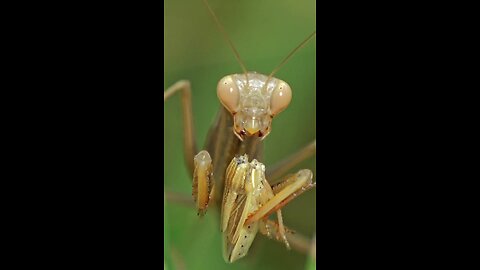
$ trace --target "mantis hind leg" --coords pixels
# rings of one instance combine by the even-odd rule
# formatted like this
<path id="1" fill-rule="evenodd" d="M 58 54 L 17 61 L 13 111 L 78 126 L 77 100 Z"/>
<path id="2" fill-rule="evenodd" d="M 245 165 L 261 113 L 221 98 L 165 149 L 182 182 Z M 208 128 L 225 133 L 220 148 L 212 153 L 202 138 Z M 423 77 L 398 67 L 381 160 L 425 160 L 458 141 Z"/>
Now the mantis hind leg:
<path id="1" fill-rule="evenodd" d="M 274 180 L 278 179 L 288 171 L 304 160 L 316 154 L 316 139 L 309 144 L 297 152 L 292 154 L 279 162 L 268 168 L 266 172 L 266 178 L 270 180 L 270 182 L 277 182 Z"/>
<path id="2" fill-rule="evenodd" d="M 189 81 L 182 80 L 169 87 L 164 93 L 164 102 L 173 95 L 179 91 L 181 94 L 181 100 L 183 115 L 184 137 L 184 158 L 189 172 L 193 179 L 192 184 L 192 195 L 198 210 L 198 215 L 203 216 L 205 213 L 209 202 L 213 195 L 214 187 L 212 160 L 208 152 L 206 151 L 201 151 L 196 155 L 197 151 L 193 121 L 191 95 L 191 86 Z"/>
<path id="3" fill-rule="evenodd" d="M 198 152 L 196 145 L 192 111 L 191 92 L 191 87 L 190 82 L 185 80 L 181 80 L 176 83 L 167 89 L 164 93 L 164 102 L 174 94 L 177 92 L 181 92 L 181 101 L 183 114 L 184 136 L 184 156 L 187 167 L 191 176 L 194 169 L 194 154 Z"/>

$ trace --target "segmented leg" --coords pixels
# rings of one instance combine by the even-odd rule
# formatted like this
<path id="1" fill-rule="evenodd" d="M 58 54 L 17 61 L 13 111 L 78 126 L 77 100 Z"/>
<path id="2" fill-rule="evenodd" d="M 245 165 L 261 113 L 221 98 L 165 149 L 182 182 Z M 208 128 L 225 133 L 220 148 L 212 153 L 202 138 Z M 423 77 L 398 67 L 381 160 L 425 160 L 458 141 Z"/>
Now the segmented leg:
<path id="1" fill-rule="evenodd" d="M 180 193 L 168 191 L 166 191 L 165 194 L 166 200 L 169 202 L 183 205 L 189 207 L 194 207 L 191 196 L 187 194 Z"/>
<path id="2" fill-rule="evenodd" d="M 272 221 L 273 220 L 268 220 L 268 218 L 263 218 L 260 222 L 261 225 L 259 229 L 260 232 L 270 238 L 274 236 L 277 241 L 282 241 L 289 250 L 291 249 L 288 241 L 286 235 L 287 231 L 289 233 L 294 233 L 294 232 L 284 226 L 282 214 L 280 210 L 278 210 L 277 213 L 277 218 L 278 222 Z M 272 230 L 271 226 L 275 228 L 274 234 L 272 234 Z"/>
<path id="3" fill-rule="evenodd" d="M 266 214 L 267 216 L 273 213 L 273 212 L 282 208 L 286 205 L 292 200 L 300 195 L 306 191 L 307 191 L 315 187 L 316 187 L 316 182 L 312 183 L 310 183 L 293 193 L 285 199 L 278 204 L 273 208 Z M 278 186 L 279 185 L 277 185 L 273 187 L 274 191 L 279 189 Z M 281 184 L 283 183 L 278 183 Z"/>
<path id="4" fill-rule="evenodd" d="M 194 159 L 194 168 L 192 188 L 192 195 L 197 207 L 198 211 L 197 215 L 203 216 L 205 213 L 209 202 L 213 195 L 214 189 L 214 185 L 212 164 L 212 160 L 208 152 L 203 150 L 196 155 Z"/>
<path id="5" fill-rule="evenodd" d="M 270 226 L 268 218 L 264 218 L 263 221 L 260 222 L 259 231 L 260 232 L 265 235 L 269 238 L 272 238 L 272 235 Z"/>
<path id="6" fill-rule="evenodd" d="M 289 195 L 296 194 L 304 187 L 308 187 L 311 183 L 313 176 L 310 170 L 303 170 L 288 178 L 280 184 L 276 186 L 274 192 L 263 173 L 265 169 L 264 165 L 255 160 L 248 164 L 248 158 L 245 154 L 244 156 L 233 158 L 226 171 L 225 188 L 222 206 L 222 229 L 225 239 L 229 239 L 228 236 L 233 234 L 234 229 L 241 230 L 246 227 L 250 228 L 250 224 L 246 222 L 248 215 L 252 215 L 250 211 L 245 212 L 245 207 L 255 201 L 255 204 L 260 206 L 259 210 L 253 213 L 253 217 L 260 211 L 262 211 L 262 205 L 274 205 L 267 209 L 267 213 L 256 220 L 251 221 L 250 223 L 257 221 L 261 224 L 260 229 L 261 233 L 270 236 L 275 236 L 275 239 L 285 244 L 289 250 L 292 245 L 293 248 L 302 252 L 306 252 L 310 244 L 308 239 L 300 235 L 293 237 L 293 243 L 291 246 L 287 232 L 292 233 L 283 225 L 283 218 L 280 209 L 276 209 L 278 222 L 267 220 L 270 213 L 269 209 L 275 209 L 275 201 L 282 197 L 288 199 Z M 254 174 L 248 170 L 249 166 L 256 166 L 257 162 L 260 166 L 260 178 L 253 177 Z M 250 198 L 249 202 L 243 203 L 243 200 L 236 199 L 239 195 L 243 198 Z M 235 241 L 229 242 L 233 247 L 238 246 Z M 229 232 L 225 231 L 228 226 L 233 227 Z M 236 210 L 242 208 L 242 212 Z M 234 235 L 231 239 L 237 239 Z M 247 197 L 244 193 L 250 194 Z M 239 218 L 239 213 L 243 216 Z M 230 253 L 225 253 L 230 256 Z M 243 217 L 245 213 L 248 214 Z M 272 227 L 276 229 L 271 230 Z"/>
<path id="7" fill-rule="evenodd" d="M 291 233 L 289 234 L 287 234 L 287 238 L 292 248 L 298 251 L 303 253 L 307 253 L 307 252 L 311 246 L 311 240 L 308 238 L 298 233 L 293 234 Z"/>
<path id="8" fill-rule="evenodd" d="M 269 215 L 285 206 L 287 203 L 302 193 L 314 187 L 315 187 L 316 183 L 312 183 L 313 173 L 309 170 L 304 169 L 291 176 L 288 177 L 283 181 L 275 186 L 274 185 L 274 190 L 275 196 L 267 201 L 268 202 L 261 207 L 253 214 L 246 220 L 245 224 L 247 225 L 257 221 L 264 217 L 268 217 Z"/>
<path id="9" fill-rule="evenodd" d="M 285 235 L 291 248 L 302 253 L 307 253 L 311 245 L 311 241 L 306 237 L 293 231 L 286 227 L 285 228 Z M 265 220 L 260 221 L 259 232 L 264 235 L 271 239 L 275 239 L 283 242 L 282 237 L 278 234 L 280 234 L 279 229 L 279 224 L 272 220 L 265 219 Z"/>
<path id="10" fill-rule="evenodd" d="M 283 241 L 289 251 L 291 249 L 288 241 L 287 241 L 285 228 L 283 223 L 283 219 L 282 215 L 281 210 L 277 210 L 278 228 L 278 230 L 279 234 L 278 234 Z"/>
<path id="11" fill-rule="evenodd" d="M 176 83 L 167 89 L 164 93 L 164 102 L 175 93 L 179 91 L 182 93 L 181 100 L 182 107 L 183 113 L 184 137 L 184 154 L 185 162 L 188 168 L 190 175 L 194 170 L 194 154 L 198 152 L 196 145 L 194 130 L 192 111 L 191 93 L 191 89 L 190 82 L 185 80 L 181 80 Z"/>
<path id="12" fill-rule="evenodd" d="M 164 93 L 164 102 L 175 93 L 180 91 L 182 94 L 182 103 L 184 131 L 184 154 L 185 162 L 188 168 L 189 174 L 193 173 L 192 194 L 198 210 L 198 215 L 203 216 L 205 213 L 212 195 L 213 197 L 214 187 L 213 174 L 211 157 L 207 151 L 200 151 L 194 158 L 194 155 L 197 151 L 194 132 L 191 97 L 191 86 L 189 81 L 182 80 L 169 87 Z"/>
<path id="13" fill-rule="evenodd" d="M 292 168 L 304 160 L 316 154 L 316 140 L 315 140 L 297 152 L 289 156 L 283 160 L 272 166 L 269 166 L 266 173 L 266 178 L 271 182 L 276 182 L 275 180 L 279 178 Z"/>

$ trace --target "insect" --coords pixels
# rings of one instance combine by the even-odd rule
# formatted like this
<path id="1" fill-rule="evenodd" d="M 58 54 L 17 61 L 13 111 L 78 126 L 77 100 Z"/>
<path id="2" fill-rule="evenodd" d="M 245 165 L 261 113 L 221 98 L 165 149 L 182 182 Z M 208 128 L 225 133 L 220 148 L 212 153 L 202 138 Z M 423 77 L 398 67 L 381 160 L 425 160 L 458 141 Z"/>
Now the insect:
<path id="1" fill-rule="evenodd" d="M 265 177 L 265 166 L 261 163 L 254 159 L 252 162 L 248 163 L 248 157 L 245 153 L 245 155 L 233 158 L 226 171 L 225 182 L 225 187 L 223 196 L 221 225 L 224 236 L 224 257 L 225 261 L 232 262 L 245 256 L 259 229 L 263 231 L 267 236 L 271 236 L 273 227 L 277 229 L 276 235 L 278 240 L 282 240 L 286 245 L 289 250 L 290 246 L 286 237 L 286 232 L 283 221 L 281 210 L 277 210 L 278 223 L 274 223 L 266 218 L 258 219 L 263 216 L 268 217 L 268 214 L 277 209 L 273 206 L 278 206 L 288 198 L 292 199 L 309 188 L 314 186 L 311 181 L 314 174 L 309 170 L 301 170 L 295 175 L 291 176 L 281 183 L 272 188 Z M 274 208 L 264 208 L 270 205 Z"/>
<path id="2" fill-rule="evenodd" d="M 308 143 L 308 141 L 315 137 L 314 131 L 312 132 L 311 128 L 310 131 L 308 129 L 309 127 L 302 126 L 304 127 L 302 128 L 298 128 L 299 131 L 303 133 L 303 132 L 310 132 L 309 136 L 304 136 L 308 138 L 299 141 L 290 146 L 290 145 L 285 144 L 285 142 L 282 143 L 282 139 L 281 134 L 280 135 L 280 137 L 274 133 L 278 132 L 278 133 L 282 132 L 284 136 L 285 135 L 284 130 L 288 129 L 288 127 L 282 126 L 280 123 L 287 124 L 294 127 L 296 123 L 291 123 L 293 122 L 297 122 L 300 120 L 295 118 L 291 119 L 286 118 L 282 119 L 283 116 L 282 116 L 278 118 L 279 124 L 273 124 L 272 131 L 265 140 L 267 151 L 267 155 L 272 147 L 276 148 L 280 148 L 279 146 L 275 147 L 273 146 L 273 142 L 271 143 L 268 141 L 271 139 L 276 140 L 277 144 L 279 141 L 281 144 L 279 145 L 284 145 L 285 147 L 282 146 L 280 151 L 278 151 L 280 149 L 274 149 L 281 153 L 283 149 L 283 151 L 282 155 L 285 156 L 294 151 L 293 147 L 297 148 L 303 146 Z M 216 106 L 205 105 L 202 99 L 202 95 L 209 97 L 206 93 L 209 91 L 209 92 L 213 92 L 213 98 L 215 98 L 215 93 L 214 89 L 211 89 L 212 85 L 216 85 L 216 81 L 215 83 L 208 86 L 211 90 L 200 89 L 202 88 L 201 86 L 197 86 L 196 81 L 201 81 L 199 80 L 191 79 L 192 85 L 192 95 L 194 96 L 193 105 L 202 108 L 199 110 L 195 110 L 195 106 L 194 109 L 195 120 L 197 120 L 197 118 L 211 118 L 214 114 L 213 110 L 219 107 L 218 106 L 217 104 Z M 176 170 L 174 169 L 175 174 L 165 177 L 165 180 L 170 179 L 175 179 L 175 184 L 178 184 L 176 190 L 182 191 L 186 190 L 190 187 L 187 185 L 191 183 L 184 181 L 184 179 L 188 179 L 189 178 L 188 174 L 189 174 L 188 170 L 185 170 L 185 168 L 181 168 Z M 181 137 L 177 135 L 178 136 L 175 136 L 169 140 L 166 135 L 166 142 L 165 140 L 166 150 L 165 159 L 167 162 L 172 160 L 176 160 L 176 163 L 180 163 L 180 165 L 182 161 L 182 157 L 180 157 L 179 153 L 181 153 L 181 149 L 183 148 L 181 144 L 176 146 L 172 151 L 167 150 L 167 146 L 171 146 L 168 144 L 171 142 L 177 141 L 181 142 L 180 139 Z M 175 119 L 174 123 L 169 127 L 166 129 L 171 130 L 182 130 L 182 122 L 181 118 L 182 112 L 181 110 L 178 110 L 174 117 L 173 115 L 172 117 L 172 113 L 170 118 L 168 118 L 168 109 L 167 107 L 166 114 L 166 126 L 167 128 L 168 123 L 167 118 L 171 120 Z M 282 60 L 278 57 L 284 57 L 287 52 L 292 49 L 292 44 L 294 48 L 294 46 L 298 45 L 298 41 L 299 42 L 306 37 L 303 34 L 302 37 L 296 39 L 298 40 L 290 42 L 289 46 L 283 46 L 287 49 L 284 49 L 281 56 L 277 56 L 280 54 L 276 54 L 275 60 L 278 64 L 279 60 Z M 198 124 L 194 127 L 198 130 L 197 135 L 198 133 L 200 136 L 204 136 L 201 134 L 206 134 L 206 128 L 202 125 L 199 126 Z M 314 89 L 312 85 L 310 85 L 311 89 L 303 89 L 293 90 L 293 95 L 296 96 L 297 92 L 300 91 L 315 91 L 312 89 Z M 275 162 L 268 162 L 268 159 L 276 159 L 267 156 L 265 159 L 259 159 L 260 161 L 265 163 L 265 164 L 271 164 Z M 221 198 L 223 196 L 221 196 L 223 191 L 221 187 L 219 187 L 215 189 L 217 193 L 218 192 L 216 196 Z M 229 68 L 234 70 L 234 72 L 229 72 L 232 73 L 238 72 L 238 64 L 234 63 L 237 66 Z M 177 98 L 177 101 L 168 102 L 167 101 L 166 106 L 173 103 L 177 103 L 176 106 L 178 106 L 179 98 Z M 217 79 L 229 73 L 224 71 L 219 70 L 219 72 L 222 72 L 221 76 L 217 76 Z M 199 76 L 203 77 L 203 76 L 202 72 L 208 68 L 204 68 L 202 69 L 197 69 L 197 71 L 200 70 L 200 75 L 196 75 Z M 219 40 L 221 45 L 225 46 L 225 43 L 221 40 Z M 241 130 L 237 133 L 237 136 L 242 136 L 241 131 Z M 199 8 L 205 10 L 205 7 L 200 5 Z M 229 131 L 232 136 L 234 136 L 234 135 L 231 129 Z M 213 213 L 210 211 L 207 215 L 206 217 Z M 214 32 L 214 34 L 218 36 L 218 32 Z M 199 95 L 195 96 L 196 93 L 202 93 Z M 193 158 L 189 161 L 193 163 Z M 166 187 L 170 184 L 166 182 Z M 230 54 L 230 61 L 231 59 L 231 52 L 229 52 Z M 169 168 L 166 164 L 167 168 L 166 173 Z M 229 160 L 226 163 L 225 168 L 229 161 Z M 283 41 L 284 43 L 288 43 L 289 42 Z M 277 119 L 272 120 L 277 122 Z M 178 171 L 182 172 L 179 175 Z M 213 25 L 211 24 L 208 26 L 210 27 Z M 267 171 L 269 167 L 268 165 L 267 165 Z M 205 28 L 209 28 L 206 25 Z M 168 67 L 166 65 L 166 71 Z M 209 68 L 209 70 L 212 70 L 212 68 Z M 213 68 L 214 72 L 216 68 Z M 216 77 L 213 74 L 212 77 Z M 261 135 L 258 132 L 257 135 Z M 253 155 L 251 158 L 255 158 Z M 271 58 L 274 59 L 273 55 Z M 299 66 L 302 67 L 301 63 Z M 212 19 L 207 17 L 207 19 Z M 217 64 L 213 65 L 215 66 L 219 64 Z M 197 91 L 202 91 L 200 92 L 195 92 Z M 218 227 L 218 222 L 217 224 L 217 229 Z M 176 77 L 178 78 L 178 74 Z M 314 82 L 314 78 L 312 81 Z M 197 104 L 201 104 L 199 105 L 197 106 Z M 218 104 L 218 101 L 216 101 L 217 103 Z M 166 86 L 167 87 L 171 85 Z M 200 102 L 197 101 L 200 100 Z M 187 162 L 189 162 L 188 159 Z M 299 87 L 294 87 L 297 88 Z M 313 120 L 312 123 L 314 122 Z M 304 135 L 306 134 L 301 134 Z M 274 137 L 277 136 L 276 138 Z M 281 158 L 276 158 L 279 159 Z M 304 167 L 306 166 L 301 166 Z M 294 227 L 296 226 L 291 226 Z"/>

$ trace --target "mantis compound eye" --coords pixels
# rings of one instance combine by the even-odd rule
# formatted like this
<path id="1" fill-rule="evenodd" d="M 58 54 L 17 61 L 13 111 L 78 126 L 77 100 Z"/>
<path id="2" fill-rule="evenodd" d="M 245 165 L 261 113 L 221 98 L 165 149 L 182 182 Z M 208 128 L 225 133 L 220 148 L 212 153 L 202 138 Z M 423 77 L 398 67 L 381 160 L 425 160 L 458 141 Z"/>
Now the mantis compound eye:
<path id="1" fill-rule="evenodd" d="M 270 110 L 273 117 L 274 116 L 278 114 L 282 111 L 287 108 L 291 100 L 292 95 L 290 86 L 286 83 L 282 81 L 278 84 L 278 86 L 273 90 L 271 98 Z"/>
<path id="2" fill-rule="evenodd" d="M 239 103 L 239 91 L 236 86 L 231 76 L 230 75 L 225 77 L 220 80 L 217 86 L 217 95 L 223 106 L 232 114 L 237 112 Z"/>

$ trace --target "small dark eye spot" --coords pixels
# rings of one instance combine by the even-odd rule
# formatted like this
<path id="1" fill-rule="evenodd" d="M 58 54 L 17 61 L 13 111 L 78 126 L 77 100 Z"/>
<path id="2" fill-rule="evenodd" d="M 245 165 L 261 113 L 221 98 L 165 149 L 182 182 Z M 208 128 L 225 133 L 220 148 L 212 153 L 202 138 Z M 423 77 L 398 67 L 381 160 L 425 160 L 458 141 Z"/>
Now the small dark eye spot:
<path id="1" fill-rule="evenodd" d="M 249 224 L 248 228 L 252 227 L 250 226 Z"/>
<path id="2" fill-rule="evenodd" d="M 246 234 L 244 237 L 245 238 L 247 238 Z"/>
<path id="3" fill-rule="evenodd" d="M 241 247 L 244 247 L 244 245 L 241 245 Z"/>

